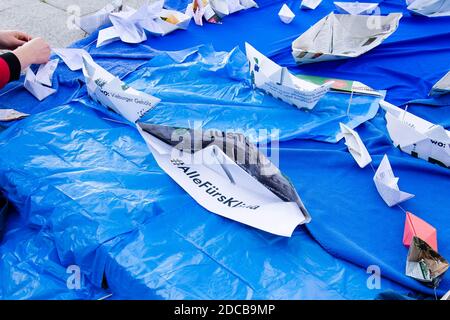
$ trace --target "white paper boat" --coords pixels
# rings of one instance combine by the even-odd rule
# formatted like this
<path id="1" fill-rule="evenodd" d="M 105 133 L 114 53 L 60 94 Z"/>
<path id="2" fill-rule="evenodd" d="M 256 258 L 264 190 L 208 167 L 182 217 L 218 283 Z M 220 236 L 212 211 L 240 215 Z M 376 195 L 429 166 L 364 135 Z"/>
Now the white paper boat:
<path id="1" fill-rule="evenodd" d="M 430 17 L 435 17 L 450 16 L 450 0 L 408 0 L 407 3 L 408 7 L 406 8 L 411 11 L 415 14 Z"/>
<path id="2" fill-rule="evenodd" d="M 445 76 L 436 83 L 431 90 L 430 93 L 431 96 L 438 96 L 450 93 L 450 72 L 448 72 Z"/>
<path id="3" fill-rule="evenodd" d="M 292 43 L 293 56 L 298 64 L 303 64 L 334 60 L 344 59 L 357 57 L 371 50 L 379 45 L 394 32 L 397 30 L 402 14 L 398 13 L 392 13 L 387 16 L 373 16 L 359 15 L 337 14 L 331 13 L 315 24 Z"/>
<path id="4" fill-rule="evenodd" d="M 250 68 L 253 82 L 256 87 L 285 102 L 293 105 L 299 108 L 313 109 L 321 98 L 328 92 L 333 83 L 331 82 L 321 85 L 317 85 L 307 81 L 300 79 L 289 72 L 287 68 L 280 66 L 259 52 L 249 44 L 245 43 L 247 57 L 250 63 Z"/>
<path id="5" fill-rule="evenodd" d="M 342 123 L 340 123 L 341 132 L 346 141 L 345 143 L 350 153 L 358 164 L 360 168 L 363 168 L 373 161 L 366 147 L 360 137 L 358 133 Z"/>
<path id="6" fill-rule="evenodd" d="M 377 189 L 380 195 L 389 207 L 391 207 L 414 197 L 414 195 L 406 192 L 401 191 L 398 186 L 399 178 L 395 177 L 392 168 L 388 159 L 387 155 L 385 155 L 382 160 L 377 170 L 373 179 Z"/>
<path id="7" fill-rule="evenodd" d="M 322 0 L 302 0 L 300 8 L 305 9 L 314 10 L 315 9 L 321 4 Z"/>
<path id="8" fill-rule="evenodd" d="M 23 113 L 18 111 L 14 109 L 0 109 L 0 121 L 5 122 L 13 121 L 22 119 L 28 116 L 29 116 L 29 114 Z"/>
<path id="9" fill-rule="evenodd" d="M 380 105 L 386 112 L 387 129 L 394 145 L 403 151 L 416 157 L 448 168 L 450 167 L 450 132 L 439 125 L 434 124 L 414 115 L 391 104 L 384 101 L 380 101 Z"/>
<path id="10" fill-rule="evenodd" d="M 123 0 L 115 0 L 108 4 L 103 8 L 93 14 L 84 16 L 77 19 L 78 25 L 81 29 L 90 34 L 94 32 L 101 27 L 106 24 L 111 23 L 109 17 L 111 13 L 133 10 L 135 10 L 130 7 L 123 5 Z"/>
<path id="11" fill-rule="evenodd" d="M 36 74 L 29 68 L 27 69 L 25 78 L 24 82 L 24 86 L 34 97 L 40 101 L 45 99 L 57 91 L 55 89 L 51 88 L 53 75 L 59 63 L 59 59 L 55 59 L 50 61 L 46 64 L 40 66 Z"/>
<path id="12" fill-rule="evenodd" d="M 187 7 L 185 14 L 191 17 L 193 17 L 196 24 L 202 26 L 203 24 L 203 18 L 210 23 L 220 23 L 221 19 L 225 16 L 244 10 L 255 7 L 258 7 L 257 3 L 253 0 L 193 0 Z"/>
<path id="13" fill-rule="evenodd" d="M 178 11 L 162 9 L 159 15 L 159 17 L 153 20 L 150 20 L 143 24 L 144 29 L 155 35 L 162 36 L 166 35 L 176 30 L 181 29 L 186 30 L 188 27 L 191 20 L 191 16 L 185 14 Z"/>
<path id="14" fill-rule="evenodd" d="M 295 17 L 295 15 L 289 7 L 285 4 L 284 3 L 278 14 L 281 21 L 287 24 L 291 23 L 292 21 Z"/>
<path id="15" fill-rule="evenodd" d="M 118 78 L 114 76 L 94 62 L 91 57 L 83 57 L 83 72 L 85 77 L 88 93 L 91 98 L 104 106 L 113 110 L 131 122 L 135 122 L 141 118 L 145 113 L 156 106 L 161 100 L 141 91 L 138 91 L 128 86 Z"/>
<path id="16" fill-rule="evenodd" d="M 200 205 L 209 211 L 232 220 L 281 236 L 290 237 L 297 226 L 309 222 L 311 218 L 292 185 L 270 161 L 266 158 L 242 135 L 215 131 L 201 132 L 194 130 L 138 123 L 137 127 L 147 144 L 159 166 Z M 208 140 L 202 140 L 202 137 L 208 137 Z M 215 137 L 211 141 L 209 137 Z"/>
<path id="17" fill-rule="evenodd" d="M 339 13 L 343 13 L 345 14 L 347 13 L 353 15 L 362 15 L 373 14 L 380 4 L 376 3 L 372 3 L 350 2 L 334 2 L 335 5 Z"/>

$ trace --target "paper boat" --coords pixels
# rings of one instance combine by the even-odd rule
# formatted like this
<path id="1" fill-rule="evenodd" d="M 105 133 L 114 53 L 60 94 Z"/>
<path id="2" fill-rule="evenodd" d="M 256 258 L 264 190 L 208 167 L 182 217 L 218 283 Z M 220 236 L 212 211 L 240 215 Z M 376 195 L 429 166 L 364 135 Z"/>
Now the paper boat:
<path id="1" fill-rule="evenodd" d="M 13 121 L 18 120 L 25 118 L 29 116 L 29 114 L 23 113 L 18 111 L 14 109 L 0 109 L 0 121 L 5 122 Z"/>
<path id="2" fill-rule="evenodd" d="M 321 98 L 327 93 L 332 85 L 332 82 L 321 85 L 317 85 L 313 83 L 300 79 L 289 72 L 287 68 L 280 66 L 259 52 L 246 42 L 246 52 L 250 65 L 251 74 L 253 82 L 256 87 L 285 102 L 293 105 L 299 108 L 313 109 Z"/>
<path id="3" fill-rule="evenodd" d="M 438 96 L 450 93 L 450 72 L 448 72 L 445 76 L 436 83 L 431 90 L 430 95 L 433 96 Z"/>
<path id="4" fill-rule="evenodd" d="M 380 195 L 389 207 L 393 207 L 393 206 L 410 199 L 415 196 L 406 192 L 401 191 L 398 186 L 399 178 L 395 177 L 387 155 L 385 155 L 382 160 L 377 170 L 373 179 L 377 189 Z"/>
<path id="5" fill-rule="evenodd" d="M 253 0 L 193 0 L 188 6 L 186 10 L 186 14 L 194 18 L 195 24 L 202 26 L 203 24 L 203 17 L 207 22 L 216 24 L 220 22 L 223 17 L 234 13 L 239 11 L 248 9 L 254 7 L 258 7 L 257 3 Z"/>
<path id="6" fill-rule="evenodd" d="M 380 4 L 376 3 L 371 3 L 349 2 L 334 2 L 335 5 L 339 13 L 347 13 L 353 15 L 360 15 L 373 14 Z"/>
<path id="7" fill-rule="evenodd" d="M 318 22 L 304 33 L 292 43 L 292 52 L 295 59 L 298 64 L 303 64 L 334 60 L 344 59 L 357 57 L 367 52 L 381 44 L 388 37 L 397 30 L 402 14 L 398 13 L 392 13 L 387 16 L 371 16 L 359 15 L 337 14 L 331 13 Z"/>
<path id="8" fill-rule="evenodd" d="M 429 17 L 435 17 L 450 16 L 450 1 L 446 0 L 408 0 L 407 3 L 408 7 L 406 8 L 412 12 L 412 13 Z"/>
<path id="9" fill-rule="evenodd" d="M 162 9 L 159 15 L 159 17 L 149 23 L 143 25 L 146 30 L 155 35 L 163 36 L 180 29 L 185 30 L 187 29 L 191 20 L 190 16 L 180 12 L 179 11 Z"/>
<path id="10" fill-rule="evenodd" d="M 450 132 L 439 125 L 434 124 L 414 115 L 391 104 L 384 101 L 380 101 L 380 105 L 386 112 L 387 129 L 394 145 L 403 151 L 415 157 L 449 168 L 450 166 Z"/>
<path id="11" fill-rule="evenodd" d="M 353 157 L 361 169 L 365 167 L 373 161 L 358 133 L 342 123 L 340 123 L 341 132 L 346 141 L 345 143 L 350 153 Z"/>
<path id="12" fill-rule="evenodd" d="M 113 110 L 131 122 L 135 122 L 141 118 L 145 113 L 156 106 L 161 100 L 143 92 L 138 91 L 128 86 L 118 78 L 108 72 L 93 61 L 92 58 L 83 56 L 83 72 L 85 77 L 88 93 L 91 98 L 104 106 Z"/>
<path id="13" fill-rule="evenodd" d="M 313 10 L 315 9 L 321 4 L 322 0 L 302 0 L 301 5 L 301 9 L 306 9 Z"/>
<path id="14" fill-rule="evenodd" d="M 24 82 L 24 86 L 34 97 L 40 101 L 45 99 L 52 94 L 57 93 L 55 89 L 51 88 L 53 75 L 59 63 L 59 59 L 55 59 L 50 61 L 46 64 L 41 65 L 38 70 L 36 74 L 29 68 L 27 69 L 25 78 Z"/>
<path id="15" fill-rule="evenodd" d="M 418 237 L 427 243 L 433 250 L 438 251 L 437 230 L 430 224 L 411 213 L 407 212 L 406 214 L 404 230 L 403 241 L 404 245 L 409 248 L 414 236 Z"/>
<path id="16" fill-rule="evenodd" d="M 295 14 L 292 11 L 285 3 L 282 7 L 278 14 L 280 18 L 280 19 L 283 23 L 287 24 L 291 23 L 294 18 L 295 18 Z"/>
<path id="17" fill-rule="evenodd" d="M 437 288 L 443 276 L 449 267 L 449 262 L 435 251 L 423 240 L 414 236 L 409 250 L 406 265 L 406 275 L 415 279 L 429 286 Z"/>
<path id="18" fill-rule="evenodd" d="M 245 136 L 233 133 L 209 130 L 205 131 L 146 124 L 138 122 L 137 126 L 159 166 L 200 205 L 209 211 L 224 217 L 276 235 L 290 237 L 297 226 L 309 222 L 311 218 L 293 186 L 289 181 Z"/>

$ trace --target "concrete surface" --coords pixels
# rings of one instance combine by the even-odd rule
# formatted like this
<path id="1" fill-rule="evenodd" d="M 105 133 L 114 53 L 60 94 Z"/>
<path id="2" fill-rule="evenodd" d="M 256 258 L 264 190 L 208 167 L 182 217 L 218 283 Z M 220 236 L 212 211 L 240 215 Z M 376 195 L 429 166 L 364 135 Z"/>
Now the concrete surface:
<path id="1" fill-rule="evenodd" d="M 73 21 L 78 16 L 88 15 L 102 8 L 113 0 L 0 0 L 0 29 L 13 30 L 21 30 L 28 33 L 34 37 L 39 36 L 46 39 L 52 47 L 66 47 L 72 43 L 86 36 L 85 32 L 74 27 Z M 125 4 L 137 8 L 147 0 L 123 0 Z"/>

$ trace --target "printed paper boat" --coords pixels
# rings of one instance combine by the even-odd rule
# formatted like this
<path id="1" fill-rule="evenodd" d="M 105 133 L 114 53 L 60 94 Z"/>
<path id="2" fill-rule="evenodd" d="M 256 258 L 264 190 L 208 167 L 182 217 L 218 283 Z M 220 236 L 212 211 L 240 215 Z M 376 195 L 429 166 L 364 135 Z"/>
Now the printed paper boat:
<path id="1" fill-rule="evenodd" d="M 373 14 L 380 4 L 376 3 L 371 3 L 349 2 L 334 2 L 335 5 L 339 13 L 343 13 L 345 14 L 347 13 L 353 15 L 362 15 Z"/>
<path id="2" fill-rule="evenodd" d="M 288 180 L 245 136 L 233 133 L 209 130 L 205 131 L 146 124 L 138 122 L 137 126 L 159 166 L 200 205 L 209 211 L 219 215 L 276 235 L 290 237 L 297 226 L 309 222 L 310 217 L 292 184 Z"/>
<path id="3" fill-rule="evenodd" d="M 407 5 L 408 5 L 407 9 L 411 11 L 415 14 L 430 17 L 435 17 L 450 16 L 450 1 L 446 0 L 407 0 Z"/>
<path id="4" fill-rule="evenodd" d="M 447 73 L 447 74 L 434 85 L 430 93 L 431 96 L 438 96 L 450 93 L 450 72 Z"/>
<path id="5" fill-rule="evenodd" d="M 406 275 L 426 284 L 426 285 L 437 288 L 443 276 L 449 267 L 449 262 L 435 251 L 423 240 L 417 237 L 413 237 L 411 245 L 409 249 L 406 266 Z"/>
<path id="6" fill-rule="evenodd" d="M 411 243 L 414 236 L 418 237 L 423 240 L 429 245 L 434 249 L 432 250 L 438 251 L 437 240 L 437 232 L 435 228 L 423 220 L 408 211 L 406 214 L 404 232 L 403 240 L 403 244 L 407 247 L 409 247 Z"/>
<path id="7" fill-rule="evenodd" d="M 280 19 L 283 23 L 288 24 L 292 22 L 292 21 L 295 17 L 295 15 L 289 7 L 285 4 L 284 3 L 278 14 Z"/>
<path id="8" fill-rule="evenodd" d="M 350 153 L 353 157 L 361 169 L 365 167 L 373 161 L 358 133 L 342 123 L 340 123 L 341 132 L 345 139 L 345 143 Z"/>
<path id="9" fill-rule="evenodd" d="M 293 105 L 299 108 L 313 109 L 321 98 L 328 92 L 333 83 L 332 82 L 321 85 L 317 85 L 313 83 L 300 79 L 289 72 L 287 68 L 280 66 L 259 52 L 246 42 L 246 52 L 250 65 L 251 74 L 253 82 L 256 87 L 285 102 Z"/>
<path id="10" fill-rule="evenodd" d="M 394 207 L 393 206 L 410 199 L 414 197 L 414 195 L 406 192 L 401 191 L 398 186 L 399 178 L 394 175 L 392 168 L 387 155 L 385 155 L 382 160 L 377 170 L 373 179 L 377 190 L 382 198 L 386 203 L 390 207 Z"/>
<path id="11" fill-rule="evenodd" d="M 315 9 L 321 4 L 322 0 L 302 0 L 301 5 L 301 9 L 306 9 L 313 10 Z"/>
<path id="12" fill-rule="evenodd" d="M 89 57 L 83 56 L 83 72 L 85 77 L 88 93 L 91 98 L 104 106 L 113 110 L 131 122 L 135 122 L 139 119 L 149 110 L 155 107 L 161 100 L 143 92 L 138 91 L 128 86 L 118 78 L 108 72 L 97 64 Z"/>
<path id="13" fill-rule="evenodd" d="M 439 125 L 434 124 L 414 115 L 391 104 L 384 101 L 380 101 L 380 105 L 386 112 L 387 129 L 394 145 L 399 148 L 404 152 L 416 157 L 444 167 L 450 168 L 450 132 Z"/>
<path id="14" fill-rule="evenodd" d="M 367 52 L 381 44 L 388 37 L 397 30 L 402 14 L 398 13 L 392 13 L 387 16 L 373 16 L 359 15 L 337 14 L 331 13 L 318 22 L 304 33 L 292 43 L 293 56 L 298 64 L 303 64 L 334 60 L 344 59 L 357 57 Z"/>

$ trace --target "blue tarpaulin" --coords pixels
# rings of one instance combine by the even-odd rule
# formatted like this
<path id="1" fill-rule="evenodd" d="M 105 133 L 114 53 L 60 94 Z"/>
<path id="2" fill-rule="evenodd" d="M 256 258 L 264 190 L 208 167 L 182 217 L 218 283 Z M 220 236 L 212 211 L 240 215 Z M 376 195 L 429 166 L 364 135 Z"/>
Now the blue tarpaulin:
<path id="1" fill-rule="evenodd" d="M 0 187 L 21 216 L 13 216 L 1 247 L 0 298 L 98 298 L 106 293 L 99 289 L 105 278 L 113 295 L 125 298 L 188 299 L 281 299 L 294 298 L 369 299 L 386 290 L 432 294 L 432 290 L 404 275 L 407 250 L 402 243 L 405 214 L 398 208 L 388 208 L 375 190 L 372 168 L 359 169 L 343 143 L 333 143 L 340 121 L 356 125 L 374 117 L 357 128 L 377 167 L 384 153 L 388 154 L 402 189 L 415 194 L 403 207 L 434 225 L 438 231 L 439 251 L 445 257 L 450 257 L 450 220 L 445 209 L 449 204 L 450 171 L 412 157 L 394 148 L 387 133 L 383 110 L 377 110 L 377 99 L 368 97 L 331 93 L 311 112 L 300 111 L 251 88 L 242 51 L 245 40 L 292 72 L 356 80 L 381 90 L 387 90 L 387 100 L 400 105 L 410 102 L 408 111 L 450 128 L 450 106 L 447 99 L 426 99 L 431 86 L 450 69 L 450 18 L 427 18 L 412 16 L 405 9 L 404 1 L 381 1 L 382 12 L 404 12 L 399 29 L 379 47 L 359 58 L 297 67 L 291 55 L 291 42 L 334 8 L 327 0 L 315 11 L 299 11 L 299 1 L 287 1 L 298 17 L 288 26 L 277 17 L 283 1 L 259 1 L 260 7 L 226 17 L 221 25 L 190 26 L 187 31 L 179 31 L 161 38 L 151 37 L 141 45 L 129 45 L 119 42 L 95 49 L 96 33 L 74 46 L 88 49 L 96 62 L 132 86 L 161 98 L 162 102 L 145 116 L 144 121 L 168 125 L 241 130 L 257 141 L 252 132 L 262 129 L 280 130 L 279 167 L 292 181 L 313 218 L 309 225 L 297 229 L 292 238 L 279 238 L 220 217 L 203 209 L 160 169 L 135 129 L 111 112 L 105 110 L 87 97 L 81 72 L 72 72 L 61 62 L 56 73 L 58 93 L 39 103 L 16 81 L 0 92 L 0 108 L 12 108 L 32 114 L 28 119 L 17 122 L 0 134 Z M 86 280 L 83 292 L 68 292 L 64 285 L 66 266 L 79 265 Z M 381 288 L 372 288 L 367 270 L 370 266 L 378 267 L 382 275 Z M 444 279 L 438 293 L 450 290 L 450 280 Z M 13 271 L 13 266 L 23 261 L 22 273 Z M 33 284 L 20 280 L 33 274 Z M 18 253 L 25 238 L 28 250 Z M 53 265 L 56 271 L 45 273 Z M 41 263 L 28 263 L 38 258 Z M 47 250 L 32 250 L 41 246 Z"/>

